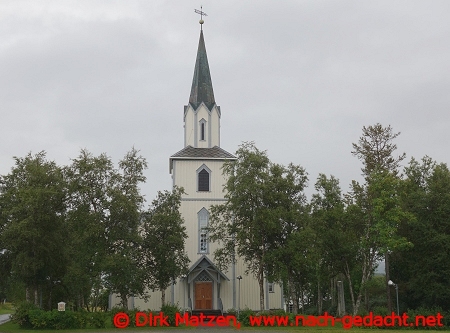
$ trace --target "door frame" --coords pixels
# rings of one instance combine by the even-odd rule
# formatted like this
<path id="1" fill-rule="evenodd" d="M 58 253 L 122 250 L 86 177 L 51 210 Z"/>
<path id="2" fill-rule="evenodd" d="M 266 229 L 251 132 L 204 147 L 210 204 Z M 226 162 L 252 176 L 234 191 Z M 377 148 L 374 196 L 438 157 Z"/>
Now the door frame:
<path id="1" fill-rule="evenodd" d="M 215 302 L 214 301 L 214 282 L 212 281 L 195 281 L 194 284 L 194 310 L 210 310 L 214 309 Z M 197 296 L 196 289 L 198 284 L 209 284 L 211 287 L 211 308 L 209 309 L 197 309 L 196 306 L 197 299 L 196 296 Z"/>

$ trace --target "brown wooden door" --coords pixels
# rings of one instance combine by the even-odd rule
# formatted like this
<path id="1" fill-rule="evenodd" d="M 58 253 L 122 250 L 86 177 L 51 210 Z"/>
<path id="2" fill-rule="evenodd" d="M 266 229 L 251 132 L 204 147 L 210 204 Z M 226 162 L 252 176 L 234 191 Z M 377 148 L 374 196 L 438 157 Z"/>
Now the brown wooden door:
<path id="1" fill-rule="evenodd" d="M 198 310 L 203 310 L 212 309 L 212 282 L 197 282 L 195 285 L 195 309 Z"/>

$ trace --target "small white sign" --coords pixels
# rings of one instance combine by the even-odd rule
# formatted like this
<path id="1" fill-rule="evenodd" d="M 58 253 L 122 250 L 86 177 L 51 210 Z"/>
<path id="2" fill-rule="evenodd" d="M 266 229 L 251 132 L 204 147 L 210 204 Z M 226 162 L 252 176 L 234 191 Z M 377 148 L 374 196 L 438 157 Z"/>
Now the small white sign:
<path id="1" fill-rule="evenodd" d="M 59 302 L 58 305 L 58 311 L 65 311 L 65 307 L 66 303 L 64 302 Z"/>

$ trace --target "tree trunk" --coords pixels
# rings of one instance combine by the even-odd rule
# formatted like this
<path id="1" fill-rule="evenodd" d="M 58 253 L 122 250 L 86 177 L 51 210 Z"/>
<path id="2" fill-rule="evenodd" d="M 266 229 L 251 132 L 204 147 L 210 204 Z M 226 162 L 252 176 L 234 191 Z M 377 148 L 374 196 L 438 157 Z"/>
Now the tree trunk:
<path id="1" fill-rule="evenodd" d="M 303 314 L 305 310 L 304 293 L 304 292 L 302 285 L 300 289 L 301 289 L 300 295 L 302 296 L 300 298 L 301 302 L 302 312 Z"/>
<path id="2" fill-rule="evenodd" d="M 51 288 L 49 294 L 48 309 L 49 310 L 53 309 L 52 308 L 52 289 L 54 288 Z"/>
<path id="3" fill-rule="evenodd" d="M 352 304 L 353 314 L 356 306 L 354 294 L 353 287 L 351 279 L 350 271 L 348 265 L 348 263 L 346 263 L 345 271 L 345 275 L 348 281 L 349 285 L 349 290 L 351 298 Z"/>
<path id="4" fill-rule="evenodd" d="M 165 304 L 165 289 L 161 289 L 161 306 L 164 306 Z"/>
<path id="5" fill-rule="evenodd" d="M 364 296 L 365 306 L 366 311 L 369 312 L 369 297 L 367 289 L 365 287 L 365 292 Z"/>
<path id="6" fill-rule="evenodd" d="M 128 299 L 126 295 L 127 294 L 121 294 L 121 300 L 122 306 L 126 309 L 128 309 Z"/>
<path id="7" fill-rule="evenodd" d="M 290 298 L 293 304 L 293 312 L 295 315 L 298 314 L 299 306 L 298 301 L 299 303 L 299 299 L 298 296 L 294 287 L 293 278 L 294 277 L 290 276 L 288 281 L 289 293 Z"/>
<path id="8" fill-rule="evenodd" d="M 318 280 L 318 288 L 317 303 L 318 315 L 321 315 L 322 313 L 322 295 L 320 287 L 320 283 Z"/>
<path id="9" fill-rule="evenodd" d="M 264 309 L 264 278 L 263 269 L 262 265 L 261 265 L 258 279 L 260 292 L 260 310 L 263 311 Z"/>
<path id="10" fill-rule="evenodd" d="M 332 307 L 337 306 L 337 301 L 336 284 L 336 277 L 332 278 L 331 277 L 330 283 L 330 287 L 331 301 L 331 305 Z"/>

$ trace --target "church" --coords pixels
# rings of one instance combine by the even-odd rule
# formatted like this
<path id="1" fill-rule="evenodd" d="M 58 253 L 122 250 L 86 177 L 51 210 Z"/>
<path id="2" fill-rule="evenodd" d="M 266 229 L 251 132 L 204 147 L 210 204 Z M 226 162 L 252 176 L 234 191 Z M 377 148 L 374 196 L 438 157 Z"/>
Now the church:
<path id="1" fill-rule="evenodd" d="M 250 308 L 259 311 L 259 286 L 257 280 L 251 275 L 245 275 L 245 263 L 239 259 L 226 271 L 219 270 L 214 263 L 214 250 L 218 248 L 218 244 L 210 243 L 205 229 L 209 222 L 209 210 L 212 205 L 221 204 L 225 201 L 223 187 L 226 181 L 221 169 L 224 162 L 237 159 L 233 155 L 220 147 L 220 122 L 222 114 L 220 106 L 216 105 L 206 50 L 203 30 L 201 29 L 189 102 L 184 108 L 183 116 L 184 124 L 184 148 L 171 156 L 169 160 L 169 169 L 174 186 L 184 187 L 186 194 L 182 196 L 180 212 L 184 220 L 188 237 L 186 241 L 186 249 L 190 262 L 187 274 L 178 279 L 166 292 L 166 302 L 177 305 L 182 309 L 199 310 L 221 310 Z M 282 309 L 285 305 L 281 285 L 265 281 L 265 309 Z M 137 296 L 129 300 L 129 308 L 158 310 L 161 306 L 160 290 L 152 293 L 150 299 L 146 302 Z M 200 23 L 202 28 L 203 19 Z"/>

